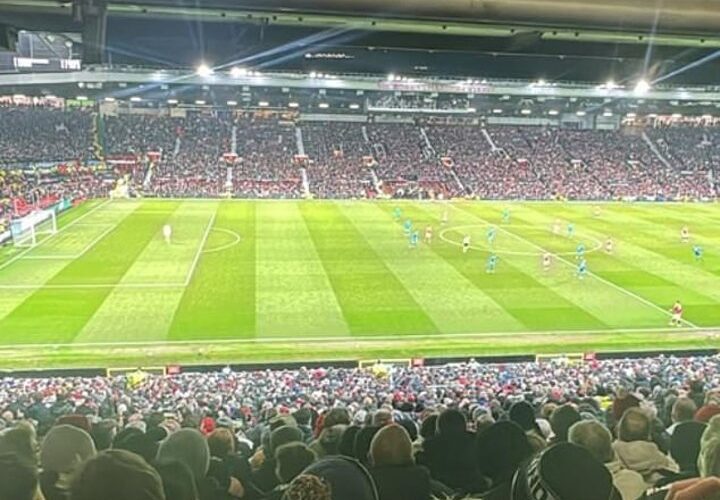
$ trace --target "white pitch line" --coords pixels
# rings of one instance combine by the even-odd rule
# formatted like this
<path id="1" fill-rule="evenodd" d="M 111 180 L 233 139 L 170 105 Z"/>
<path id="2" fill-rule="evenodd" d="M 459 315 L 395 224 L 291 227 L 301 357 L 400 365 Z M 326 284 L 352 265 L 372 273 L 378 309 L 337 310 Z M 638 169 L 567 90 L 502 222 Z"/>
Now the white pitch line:
<path id="1" fill-rule="evenodd" d="M 209 221 L 192 263 L 189 271 L 185 281 L 185 287 L 189 286 L 190 283 L 203 251 L 205 245 L 215 221 L 217 213 L 217 206 Z"/>
<path id="2" fill-rule="evenodd" d="M 228 229 L 222 228 L 213 228 L 213 231 L 223 232 L 224 233 L 229 234 L 234 237 L 233 241 L 215 248 L 207 249 L 202 250 L 202 253 L 213 253 L 223 251 L 232 247 L 240 243 L 241 239 L 240 235 L 236 232 Z"/>
<path id="3" fill-rule="evenodd" d="M 684 332 L 705 333 L 709 336 L 720 334 L 720 327 L 697 330 L 687 327 L 681 327 L 669 328 L 654 328 L 582 330 L 516 331 L 490 332 L 475 332 L 448 334 L 389 335 L 383 336 L 350 337 L 346 336 L 340 337 L 331 336 L 321 337 L 260 337 L 236 339 L 214 339 L 210 338 L 191 340 L 155 341 L 103 342 L 94 342 L 55 344 L 12 344 L 0 345 L 0 350 L 5 349 L 83 347 L 143 347 L 164 346 L 168 347 L 184 345 L 200 345 L 207 346 L 229 344 L 291 343 L 318 342 L 348 343 L 359 344 L 380 341 L 434 340 L 447 340 L 471 338 L 485 338 L 515 336 L 528 336 L 589 335 L 627 333 L 667 333 Z"/>
<path id="4" fill-rule="evenodd" d="M 57 255 L 49 255 L 27 256 L 23 257 L 22 260 L 74 260 L 79 258 L 86 254 L 91 249 L 108 234 L 117 227 L 114 225 L 102 224 L 97 226 L 105 227 L 108 228 L 97 237 L 85 246 L 85 248 L 76 254 L 67 256 Z M 91 225 L 95 227 L 96 225 Z"/>
<path id="5" fill-rule="evenodd" d="M 590 271 L 588 271 L 588 274 L 603 283 L 617 290 L 630 296 L 670 317 L 671 313 L 654 303 Z M 557 260 L 562 262 L 573 268 L 577 266 L 561 256 L 548 251 L 542 247 L 525 238 L 510 231 L 501 226 L 497 226 L 498 230 L 503 232 L 545 253 L 549 253 L 555 256 Z M 490 224 L 490 222 L 471 212 L 461 207 L 453 206 L 455 208 L 474 217 L 478 220 L 486 224 Z M 692 328 L 700 328 L 700 327 L 684 319 L 683 322 Z"/>
<path id="6" fill-rule="evenodd" d="M 66 230 L 105 206 L 112 201 L 108 199 L 75 220 L 62 227 L 56 232 L 33 247 L 31 247 L 21 252 L 0 265 L 0 270 L 1 270 L 7 267 L 11 264 L 24 257 L 26 254 L 42 245 L 60 233 Z"/>

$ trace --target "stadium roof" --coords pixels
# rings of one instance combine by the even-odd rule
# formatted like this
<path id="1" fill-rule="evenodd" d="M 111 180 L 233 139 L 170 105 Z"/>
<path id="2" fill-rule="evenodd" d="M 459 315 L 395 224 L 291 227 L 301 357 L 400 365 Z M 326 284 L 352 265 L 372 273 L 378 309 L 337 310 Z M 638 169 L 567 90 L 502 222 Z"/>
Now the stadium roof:
<path id="1" fill-rule="evenodd" d="M 684 0 L 650 1 L 515 0 L 474 2 L 466 0 L 405 0 L 396 3 L 383 0 L 201 0 L 115 0 L 103 1 L 0 0 L 0 18 L 5 25 L 21 29 L 83 33 L 86 63 L 110 62 L 162 67 L 193 66 L 203 59 L 217 65 L 239 60 L 263 68 L 306 71 L 384 73 L 391 71 L 419 75 L 468 74 L 474 76 L 510 78 L 540 78 L 600 82 L 612 77 L 617 81 L 646 77 L 653 80 L 670 74 L 676 84 L 717 84 L 718 67 L 716 50 L 720 49 L 720 5 L 719 1 Z"/>

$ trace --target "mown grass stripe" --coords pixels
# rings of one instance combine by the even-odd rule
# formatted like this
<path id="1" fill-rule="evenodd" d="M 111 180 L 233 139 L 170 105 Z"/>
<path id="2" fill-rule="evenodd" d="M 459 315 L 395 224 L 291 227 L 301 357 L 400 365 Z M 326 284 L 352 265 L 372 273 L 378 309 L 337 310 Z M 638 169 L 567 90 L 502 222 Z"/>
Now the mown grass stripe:
<path id="1" fill-rule="evenodd" d="M 435 324 L 353 225 L 334 203 L 304 203 L 299 206 L 317 251 L 352 333 L 357 335 L 431 333 L 440 331 Z"/>
<path id="2" fill-rule="evenodd" d="M 186 289 L 174 316 L 168 334 L 169 340 L 178 340 L 198 338 L 217 339 L 255 337 L 256 330 L 256 204 L 252 202 L 237 202 L 223 201 L 218 208 L 214 226 L 236 232 L 241 238 L 240 243 L 219 252 L 202 253 L 190 284 Z M 226 241 L 222 233 L 211 231 L 206 248 L 218 247 Z"/>
<path id="3" fill-rule="evenodd" d="M 400 225 L 394 222 L 389 206 L 375 203 L 358 203 L 350 205 L 341 202 L 342 210 L 386 264 L 443 333 L 474 332 L 490 331 L 494 324 L 497 329 L 510 331 L 523 329 L 523 324 L 511 315 L 468 279 L 429 246 L 421 241 L 417 248 L 409 248 L 408 239 Z M 408 213 L 412 218 L 421 234 L 432 221 L 423 219 L 419 211 L 407 209 Z M 433 246 L 445 244 L 437 239 Z"/>
<path id="4" fill-rule="evenodd" d="M 115 287 L 74 340 L 74 343 L 120 341 L 130 342 L 135 341 L 164 340 L 183 294 L 183 287 L 155 288 L 127 288 Z M 172 242 L 168 245 L 160 231 L 155 235 L 125 274 L 121 281 L 122 285 L 145 283 L 183 283 L 188 275 L 209 220 L 217 210 L 217 203 L 198 204 L 191 202 L 183 202 L 166 222 L 173 228 Z"/>
<path id="5" fill-rule="evenodd" d="M 600 252 L 589 257 L 597 274 L 659 305 L 668 307 L 679 298 L 685 306 L 685 317 L 690 321 L 702 326 L 720 325 L 720 308 L 716 305 L 720 300 L 720 279 L 712 267 L 712 261 L 719 258 L 711 252 L 713 247 L 706 247 L 709 252 L 705 257 L 710 261 L 696 262 L 691 252 L 691 245 L 681 243 L 679 239 L 680 224 L 665 225 L 667 218 L 661 214 L 666 210 L 677 211 L 679 207 L 657 207 L 657 215 L 646 219 L 638 213 L 644 208 L 633 206 L 619 212 L 608 206 L 605 216 L 582 219 L 578 230 L 603 238 L 611 234 L 616 241 L 616 250 L 611 256 Z M 578 219 L 579 214 L 570 207 L 564 207 L 561 212 L 565 217 Z M 696 221 L 693 225 L 701 230 L 712 232 L 709 226 Z M 546 216 L 541 212 L 534 211 L 538 221 Z"/>
<path id="6" fill-rule="evenodd" d="M 85 289 L 39 289 L 31 295 L 0 322 L 0 342 L 6 343 L 54 342 L 70 342 L 83 327 L 101 305 L 112 289 L 112 287 Z M 168 217 L 160 214 L 141 215 L 132 213 L 120 222 L 115 229 L 80 258 L 73 261 L 47 282 L 54 285 L 91 284 L 118 284 L 125 273 Z"/>
<path id="7" fill-rule="evenodd" d="M 444 243 L 432 246 L 434 250 L 517 320 L 527 329 L 539 330 L 568 329 L 602 329 L 609 328 L 608 324 L 596 314 L 587 310 L 565 296 L 558 293 L 556 288 L 550 285 L 550 279 L 542 278 L 542 272 L 538 265 L 540 256 L 519 256 L 501 255 L 496 274 L 488 274 L 484 269 L 489 252 L 475 249 L 464 255 L 460 248 Z M 450 209 L 451 220 L 448 226 L 471 224 L 483 225 L 476 217 L 457 209 Z M 440 228 L 441 214 L 444 208 L 424 205 L 415 205 L 415 209 L 421 211 L 419 216 L 430 217 L 436 227 Z M 519 242 L 512 242 L 519 251 L 532 251 Z M 475 232 L 475 242 L 485 237 L 485 230 Z M 568 286 L 568 280 L 561 278 L 555 280 L 555 285 Z"/>
<path id="8" fill-rule="evenodd" d="M 257 205 L 257 219 L 256 238 L 257 256 L 256 307 L 258 337 L 280 337 L 292 334 L 307 336 L 349 336 L 349 329 L 299 209 L 296 203 L 289 202 L 284 204 L 266 203 Z"/>

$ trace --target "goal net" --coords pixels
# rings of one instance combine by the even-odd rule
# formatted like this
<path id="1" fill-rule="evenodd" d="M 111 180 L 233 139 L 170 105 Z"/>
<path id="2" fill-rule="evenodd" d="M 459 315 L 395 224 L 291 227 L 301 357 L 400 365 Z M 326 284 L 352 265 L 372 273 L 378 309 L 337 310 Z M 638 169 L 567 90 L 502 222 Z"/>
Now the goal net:
<path id="1" fill-rule="evenodd" d="M 14 220 L 11 225 L 11 232 L 15 247 L 30 248 L 35 246 L 43 239 L 57 232 L 57 224 L 56 215 L 53 210 L 37 210 L 24 217 Z"/>

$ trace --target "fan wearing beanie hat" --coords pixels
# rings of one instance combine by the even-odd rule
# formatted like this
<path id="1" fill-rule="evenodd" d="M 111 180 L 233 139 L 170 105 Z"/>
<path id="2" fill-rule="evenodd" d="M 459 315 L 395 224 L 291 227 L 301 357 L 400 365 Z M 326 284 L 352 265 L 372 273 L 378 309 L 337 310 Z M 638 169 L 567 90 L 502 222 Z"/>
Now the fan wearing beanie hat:
<path id="1" fill-rule="evenodd" d="M 128 499 L 139 500 L 165 500 L 162 483 L 159 475 L 146 461 L 136 454 L 123 450 L 107 450 L 97 455 L 85 463 L 73 483 L 71 491 L 71 500 L 124 500 Z"/>
<path id="2" fill-rule="evenodd" d="M 620 493 L 614 488 L 610 472 L 584 448 L 568 443 L 559 443 L 548 448 L 538 455 L 526 465 L 517 471 L 513 480 L 511 500 L 621 500 Z"/>

